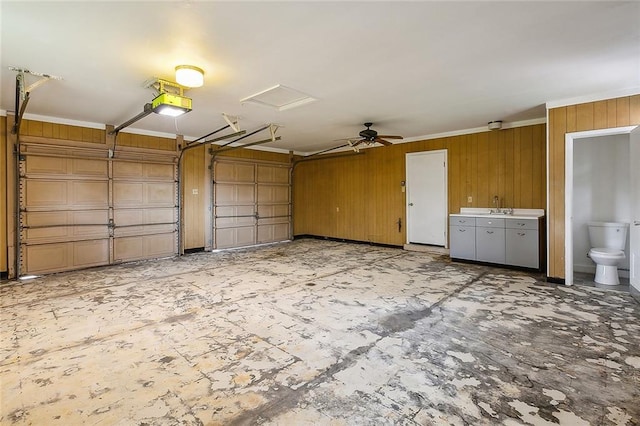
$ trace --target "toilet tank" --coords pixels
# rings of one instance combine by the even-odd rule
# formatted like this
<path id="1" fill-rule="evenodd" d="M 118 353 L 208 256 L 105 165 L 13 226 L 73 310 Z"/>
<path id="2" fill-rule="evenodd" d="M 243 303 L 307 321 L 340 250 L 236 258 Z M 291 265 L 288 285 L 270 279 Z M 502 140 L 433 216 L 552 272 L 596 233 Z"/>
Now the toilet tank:
<path id="1" fill-rule="evenodd" d="M 627 233 L 629 225 L 628 223 L 607 222 L 589 222 L 588 224 L 590 244 L 592 248 L 608 248 L 621 250 L 625 250 Z"/>

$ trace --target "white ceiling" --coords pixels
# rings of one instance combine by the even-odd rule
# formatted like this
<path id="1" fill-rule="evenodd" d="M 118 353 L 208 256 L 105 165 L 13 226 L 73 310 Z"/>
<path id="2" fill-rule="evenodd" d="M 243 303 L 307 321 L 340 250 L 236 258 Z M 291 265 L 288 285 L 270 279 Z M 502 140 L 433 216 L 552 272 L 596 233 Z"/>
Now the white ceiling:
<path id="1" fill-rule="evenodd" d="M 14 111 L 15 73 L 7 68 L 13 66 L 63 77 L 62 81 L 50 81 L 32 91 L 27 113 L 70 120 L 119 125 L 139 113 L 155 94 L 142 86 L 151 76 L 172 80 L 175 65 L 190 64 L 206 69 L 205 86 L 186 92 L 193 100 L 193 111 L 177 119 L 151 114 L 130 127 L 196 138 L 224 125 L 222 113 L 240 117 L 241 127 L 250 131 L 265 123 L 278 123 L 281 140 L 267 146 L 307 153 L 337 145 L 336 139 L 354 137 L 368 120 L 380 134 L 400 134 L 407 138 L 479 127 L 492 120 L 519 121 L 544 117 L 546 101 L 640 88 L 640 2 L 231 2 L 180 1 L 176 2 L 13 2 L 1 1 L 1 110 Z M 238 101 L 279 83 L 311 95 L 319 100 L 291 110 L 277 111 L 258 105 L 242 104 Z"/>

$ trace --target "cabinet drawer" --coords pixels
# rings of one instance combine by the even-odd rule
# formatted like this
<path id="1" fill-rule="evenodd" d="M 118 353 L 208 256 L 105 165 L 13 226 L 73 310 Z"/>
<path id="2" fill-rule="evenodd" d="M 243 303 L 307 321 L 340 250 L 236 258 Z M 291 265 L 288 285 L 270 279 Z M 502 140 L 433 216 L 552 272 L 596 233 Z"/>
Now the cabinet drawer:
<path id="1" fill-rule="evenodd" d="M 516 229 L 537 230 L 538 228 L 538 219 L 506 219 L 506 228 L 512 229 Z"/>
<path id="2" fill-rule="evenodd" d="M 499 218 L 476 218 L 476 226 L 479 227 L 485 227 L 504 228 L 505 226 L 505 219 Z"/>
<path id="3" fill-rule="evenodd" d="M 456 225 L 463 226 L 471 226 L 471 227 L 475 226 L 476 222 L 476 218 L 472 217 L 467 217 L 451 216 L 450 219 L 450 225 L 452 226 Z"/>

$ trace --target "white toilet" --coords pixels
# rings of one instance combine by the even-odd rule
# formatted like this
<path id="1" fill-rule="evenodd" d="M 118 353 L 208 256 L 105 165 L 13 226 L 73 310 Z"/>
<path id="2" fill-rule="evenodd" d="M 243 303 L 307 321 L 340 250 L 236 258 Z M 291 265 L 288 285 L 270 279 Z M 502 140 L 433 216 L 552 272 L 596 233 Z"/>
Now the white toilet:
<path id="1" fill-rule="evenodd" d="M 626 257 L 624 252 L 629 224 L 625 223 L 605 222 L 589 222 L 588 225 L 591 248 L 588 255 L 596 265 L 595 283 L 610 285 L 620 285 L 617 268 L 618 263 Z"/>

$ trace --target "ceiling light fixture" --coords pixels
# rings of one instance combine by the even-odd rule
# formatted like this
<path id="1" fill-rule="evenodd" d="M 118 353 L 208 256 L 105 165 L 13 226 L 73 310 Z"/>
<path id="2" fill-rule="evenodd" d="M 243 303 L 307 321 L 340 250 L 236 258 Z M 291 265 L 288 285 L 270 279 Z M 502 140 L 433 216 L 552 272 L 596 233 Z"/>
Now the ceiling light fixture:
<path id="1" fill-rule="evenodd" d="M 199 87 L 203 86 L 204 80 L 204 71 L 200 68 L 190 65 L 177 65 L 175 69 L 176 82 L 183 86 L 188 87 Z"/>
<path id="2" fill-rule="evenodd" d="M 491 130 L 500 130 L 502 127 L 502 120 L 494 120 L 496 121 L 492 121 L 488 122 L 488 129 Z"/>

